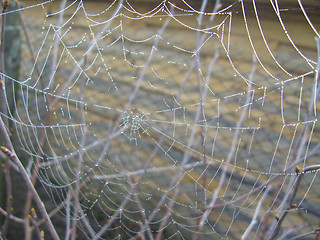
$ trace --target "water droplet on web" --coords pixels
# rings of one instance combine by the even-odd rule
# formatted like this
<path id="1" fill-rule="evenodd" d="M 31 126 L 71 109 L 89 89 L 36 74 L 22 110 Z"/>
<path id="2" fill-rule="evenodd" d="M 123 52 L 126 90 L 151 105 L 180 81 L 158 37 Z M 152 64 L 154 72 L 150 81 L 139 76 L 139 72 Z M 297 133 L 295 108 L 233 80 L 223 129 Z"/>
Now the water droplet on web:
<path id="1" fill-rule="evenodd" d="M 125 115 L 122 119 L 121 124 L 118 126 L 122 129 L 121 133 L 127 137 L 130 141 L 134 141 L 137 146 L 137 144 L 138 140 L 147 132 L 149 128 L 148 117 L 149 114 L 147 114 L 138 109 L 131 109 L 127 111 L 126 110 Z"/>
<path id="2" fill-rule="evenodd" d="M 93 23 L 95 14 L 91 15 L 85 12 L 87 4 L 83 4 L 80 11 L 76 10 L 72 5 L 66 6 L 59 13 L 57 8 L 48 9 L 42 10 L 41 8 L 36 7 L 34 11 L 56 11 L 46 15 L 48 24 L 42 22 L 37 25 L 32 27 L 40 31 L 42 35 L 48 34 L 48 38 L 41 37 L 44 48 L 39 50 L 39 60 L 34 61 L 33 65 L 38 64 L 41 68 L 43 65 L 46 74 L 48 66 L 50 67 L 51 63 L 51 52 L 47 60 L 43 54 L 48 52 L 48 47 L 53 47 L 52 35 L 56 34 L 56 40 L 60 41 L 59 45 L 58 58 L 61 63 L 65 62 L 67 64 L 57 64 L 56 70 L 52 73 L 54 76 L 46 76 L 44 80 L 46 86 L 51 77 L 55 78 L 51 85 L 55 87 L 57 80 L 62 87 L 56 87 L 52 93 L 48 92 L 49 87 L 41 88 L 37 81 L 39 74 L 33 69 L 31 73 L 25 72 L 33 77 L 26 80 L 22 83 L 16 82 L 21 85 L 21 89 L 22 107 L 18 106 L 19 113 L 22 109 L 23 115 L 28 115 L 32 116 L 35 104 L 38 111 L 44 114 L 50 104 L 45 104 L 46 100 L 41 99 L 41 96 L 48 97 L 57 100 L 56 109 L 52 108 L 51 111 L 54 114 L 50 120 L 49 125 L 43 128 L 41 123 L 29 121 L 27 126 L 23 123 L 25 117 L 21 119 L 16 118 L 17 124 L 24 124 L 22 129 L 26 129 L 27 134 L 21 135 L 22 143 L 27 154 L 34 156 L 38 156 L 37 150 L 39 141 L 39 133 L 44 132 L 48 137 L 42 149 L 39 158 L 44 167 L 40 170 L 42 179 L 48 188 L 58 189 L 57 194 L 63 198 L 68 188 L 73 189 L 75 183 L 85 184 L 83 188 L 79 189 L 79 199 L 73 199 L 68 203 L 72 204 L 78 202 L 82 206 L 78 208 L 87 212 L 78 211 L 81 226 L 81 215 L 92 214 L 93 220 L 95 214 L 100 214 L 101 210 L 105 213 L 101 221 L 97 217 L 98 222 L 93 222 L 96 229 L 103 226 L 105 220 L 112 219 L 109 224 L 115 229 L 120 230 L 119 239 L 124 238 L 124 228 L 129 227 L 128 230 L 132 231 L 143 229 L 142 234 L 146 233 L 148 229 L 147 223 L 143 222 L 137 212 L 131 212 L 131 206 L 121 206 L 121 202 L 127 197 L 133 210 L 137 210 L 134 205 L 136 203 L 132 196 L 135 194 L 141 199 L 142 206 L 138 208 L 143 212 L 153 214 L 153 211 L 158 211 L 156 216 L 161 218 L 162 210 L 166 211 L 168 204 L 171 200 L 177 207 L 170 212 L 170 218 L 165 218 L 167 222 L 163 230 L 171 233 L 172 223 L 177 224 L 183 224 L 178 226 L 173 226 L 172 236 L 183 235 L 187 229 L 180 232 L 177 228 L 181 226 L 189 226 L 192 232 L 200 217 L 204 216 L 202 208 L 202 196 L 205 204 L 206 200 L 210 200 L 210 192 L 215 191 L 213 184 L 219 183 L 220 175 L 218 167 L 220 164 L 229 168 L 225 180 L 226 189 L 224 186 L 225 195 L 230 199 L 222 199 L 224 195 L 222 190 L 219 194 L 217 201 L 229 201 L 233 197 L 248 194 L 247 188 L 250 190 L 249 194 L 254 193 L 252 186 L 247 186 L 241 187 L 245 182 L 236 181 L 235 175 L 229 174 L 232 167 L 237 168 L 235 174 L 241 175 L 246 174 L 244 171 L 249 171 L 249 163 L 247 159 L 247 165 L 242 166 L 242 159 L 248 156 L 255 156 L 259 154 L 259 147 L 252 147 L 252 155 L 248 148 L 251 148 L 250 138 L 253 146 L 253 141 L 265 132 L 260 131 L 253 135 L 254 131 L 249 130 L 256 128 L 263 128 L 261 121 L 261 117 L 266 121 L 272 118 L 267 116 L 268 112 L 260 116 L 258 124 L 252 119 L 243 123 L 241 128 L 238 145 L 235 155 L 241 157 L 241 164 L 238 165 L 235 161 L 228 161 L 220 158 L 226 157 L 225 144 L 228 148 L 229 140 L 237 133 L 239 129 L 236 125 L 239 115 L 234 112 L 241 112 L 244 107 L 245 96 L 247 95 L 245 81 L 241 81 L 242 74 L 247 77 L 250 69 L 245 67 L 251 63 L 246 59 L 242 70 L 242 63 L 240 53 L 238 57 L 237 50 L 243 55 L 242 49 L 236 49 L 242 44 L 233 45 L 233 39 L 230 39 L 230 46 L 225 46 L 227 41 L 220 41 L 223 35 L 231 34 L 234 28 L 225 27 L 223 33 L 214 28 L 218 26 L 219 22 L 208 22 L 206 19 L 201 26 L 189 25 L 189 17 L 186 15 L 193 15 L 194 19 L 202 14 L 191 9 L 186 9 L 174 12 L 174 15 L 181 24 L 174 23 L 174 28 L 169 27 L 164 30 L 163 34 L 158 33 L 158 26 L 148 26 L 148 29 L 143 29 L 146 19 L 148 22 L 148 17 L 152 17 L 153 21 L 166 20 L 169 9 L 162 11 L 161 15 L 153 14 L 156 12 L 151 12 L 139 17 L 139 21 L 135 21 L 136 26 L 132 26 L 125 14 L 115 17 L 108 30 L 103 30 L 102 22 Z M 208 72 L 208 68 L 209 58 L 214 58 L 213 49 L 218 44 L 223 46 L 229 61 L 226 57 L 224 52 L 221 59 L 215 67 L 219 71 L 212 71 L 212 81 L 206 85 L 203 83 L 207 93 L 207 99 L 202 103 L 207 105 L 203 110 L 203 117 L 201 114 L 201 119 L 193 120 L 196 115 L 197 107 L 201 105 L 201 101 L 199 97 L 195 72 L 202 70 L 204 77 L 202 80 L 206 81 L 205 76 Z M 149 82 L 155 85 L 156 90 L 148 95 L 149 88 L 141 88 L 133 102 L 129 107 L 124 108 L 124 104 L 127 96 L 123 96 L 124 92 L 130 94 L 139 77 L 139 72 L 141 65 L 148 69 L 140 87 L 144 87 L 144 82 Z M 204 60 L 202 66 L 195 65 L 194 70 L 190 76 L 190 80 L 186 86 L 179 89 L 181 92 L 181 102 L 176 93 L 185 74 L 184 72 L 193 65 L 194 60 L 191 55 L 198 52 L 202 52 L 199 56 L 200 61 Z M 208 132 L 207 137 L 207 142 L 202 147 L 206 146 L 207 150 L 202 152 L 200 141 L 190 145 L 186 145 L 188 140 L 192 135 L 192 130 L 194 126 L 197 139 L 201 141 L 202 136 L 200 130 L 202 128 Z M 216 234 L 214 226 L 227 221 L 223 219 L 213 226 L 209 223 L 218 219 L 214 214 L 210 214 L 204 223 L 204 231 Z M 176 198 L 172 198 L 172 195 L 168 187 L 171 180 L 172 184 L 174 179 L 174 184 L 181 184 L 187 188 L 180 188 L 181 194 Z M 66 13 L 70 21 L 68 24 L 61 27 L 51 24 L 57 24 L 60 13 Z M 220 216 L 227 220 L 235 218 L 228 211 L 229 206 L 218 210 Z M 154 161 L 149 165 L 151 170 L 142 171 L 155 147 L 157 148 L 157 154 L 153 157 Z M 259 160 L 258 162 L 253 161 L 253 168 L 257 164 L 256 172 L 263 174 L 278 174 L 261 168 Z M 115 82 L 119 78 L 119 93 L 117 87 L 110 86 L 110 80 L 106 81 L 108 73 L 113 76 Z M 257 197 L 262 195 L 252 195 L 252 205 L 248 210 L 252 212 L 260 201 Z M 202 33 L 206 33 L 207 37 L 200 42 L 196 39 L 189 40 L 196 33 Z M 246 213 L 247 207 L 238 202 L 234 202 L 234 206 L 229 207 L 238 207 L 239 213 Z M 77 160 L 82 164 L 80 178 L 74 179 L 75 173 L 81 168 L 69 168 L 76 165 Z M 194 159 L 187 164 L 181 164 L 181 155 L 186 154 Z M 115 9 L 106 10 L 106 16 L 103 11 L 98 13 L 99 20 L 111 16 L 111 12 Z M 131 174 L 135 183 L 136 179 L 142 177 L 138 187 L 131 191 L 132 181 L 130 181 Z M 78 64 L 81 56 L 86 50 L 92 51 L 92 54 L 84 54 L 83 57 L 86 56 L 86 64 Z M 166 197 L 164 205 L 156 209 L 154 204 L 162 197 Z M 155 55 L 150 55 L 150 63 L 145 63 L 146 57 L 143 55 L 149 55 L 149 49 L 152 45 Z M 226 81 L 221 86 L 227 86 L 220 90 L 216 83 L 219 82 L 220 73 Z M 81 18 L 81 22 L 75 23 L 73 19 L 69 18 L 72 11 L 77 22 L 79 20 L 78 12 L 88 18 Z M 201 179 L 202 173 L 208 173 L 208 184 L 203 184 Z M 208 167 L 204 166 L 201 162 L 194 161 L 199 159 L 208 157 Z M 125 215 L 111 219 L 113 214 L 120 209 Z M 217 44 L 212 41 L 217 41 L 212 37 L 211 39 L 209 32 L 220 35 Z M 265 84 L 270 84 L 271 89 L 276 89 L 274 93 L 278 94 L 277 87 L 272 80 Z M 258 107 L 256 116 L 262 114 L 263 110 L 269 111 L 266 109 L 261 109 L 263 105 L 255 106 L 251 108 Z M 229 190 L 235 182 L 239 187 L 239 193 Z M 70 70 L 75 67 L 76 77 L 68 79 Z M 277 150 L 277 156 L 282 143 L 272 148 L 271 156 Z M 268 94 L 266 87 L 263 96 L 263 100 L 276 95 Z M 302 110 L 302 106 L 307 100 L 301 98 L 299 105 L 297 110 Z M 284 108 L 276 98 L 275 103 L 275 109 Z M 238 13 L 232 8 L 226 11 L 221 11 L 222 14 L 233 13 Z M 91 42 L 100 31 L 102 35 L 95 43 Z M 89 76 L 85 86 L 83 85 L 83 96 L 79 89 L 85 81 L 87 75 Z M 303 87 L 304 94 L 308 90 L 301 81 L 301 97 Z M 32 68 L 32 61 L 29 57 L 27 69 Z M 235 65 L 231 67 L 232 57 L 237 57 Z M 121 82 L 122 78 L 133 80 L 128 85 L 126 81 Z M 107 152 L 103 150 L 107 143 L 111 145 Z M 194 43 L 203 43 L 203 45 L 199 46 L 194 50 Z M 173 177 L 182 171 L 183 177 Z M 113 238 L 116 238 L 117 232 L 113 233 L 109 231 Z M 281 94 L 287 94 L 283 98 L 290 94 L 288 89 Z M 118 63 L 114 60 L 122 59 L 124 64 Z M 209 161 L 217 161 L 212 168 Z M 287 65 L 290 65 L 285 62 L 284 56 L 280 55 L 282 61 Z M 203 122 L 210 118 L 215 121 L 205 123 Z M 36 142 L 36 148 L 31 147 L 32 141 Z M 80 112 L 80 105 L 85 105 L 84 110 Z M 268 61 L 263 61 L 266 65 L 266 69 L 269 69 Z M 149 110 L 155 113 L 151 116 L 147 115 Z M 260 96 L 254 85 L 252 89 L 257 91 L 257 95 L 251 97 Z M 183 212 L 183 219 L 176 215 Z M 281 33 L 290 34 L 284 28 Z M 159 219 L 150 219 L 150 223 L 157 221 Z M 265 136 L 265 140 L 270 142 L 269 136 Z M 155 69 L 153 73 L 148 70 L 152 67 Z M 243 34 L 250 34 L 245 28 Z M 140 30 L 147 31 L 140 36 Z M 87 114 L 81 120 L 83 111 Z M 64 115 L 72 115 L 68 118 L 62 118 Z M 254 178 L 256 174 L 252 174 L 247 176 Z M 42 4 L 43 9 L 46 6 L 52 4 Z M 28 97 L 23 93 L 28 93 L 32 93 Z M 211 106 L 211 100 L 217 102 Z M 286 127 L 288 124 L 282 123 L 282 127 Z M 260 178 L 259 180 L 263 184 L 264 178 Z M 57 180 L 56 186 L 51 180 Z M 86 200 L 86 194 L 92 196 Z M 119 14 L 122 14 L 123 9 L 119 9 Z M 264 78 L 261 78 L 262 85 L 264 85 Z M 259 70 L 258 81 L 262 71 Z M 63 53 L 60 51 L 64 46 L 65 48 Z M 256 144 L 264 144 L 263 140 Z M 93 188 L 97 188 L 96 192 L 92 192 Z M 154 40 L 159 40 L 158 46 Z M 229 227 L 231 230 L 231 224 L 228 220 Z M 65 37 L 58 38 L 58 34 Z M 265 158 L 270 157 L 267 152 Z M 63 182 L 64 186 L 57 186 Z M 138 25 L 141 19 L 142 26 Z M 38 40 L 36 47 L 41 43 Z M 38 102 L 34 103 L 35 96 Z M 96 103 L 95 109 L 91 106 Z M 109 109 L 104 105 L 108 103 Z M 308 129 L 311 137 L 312 131 Z M 80 138 L 85 136 L 83 142 Z M 193 190 L 195 185 L 197 193 Z M 110 179 L 110 184 L 105 180 Z M 203 27 L 209 27 L 205 31 Z M 32 37 L 38 37 L 34 33 Z M 64 57 L 70 53 L 70 57 Z M 261 213 L 266 209 L 260 209 Z M 123 225 L 120 224 L 123 217 Z M 184 225 L 186 221 L 190 225 Z M 218 95 L 213 94 L 216 90 Z M 285 112 L 286 116 L 291 113 Z M 89 199 L 92 204 L 88 205 Z M 119 115 L 123 117 L 118 120 Z M 275 75 L 278 76 L 275 68 Z M 292 85 L 295 82 L 290 80 Z M 22 7 L 19 11 L 24 11 Z M 85 44 L 90 42 L 90 46 Z M 260 55 L 260 51 L 255 54 Z M 227 64 L 230 68 L 225 68 Z M 283 75 L 287 79 L 290 77 Z M 297 75 L 297 79 L 302 76 Z M 31 96 L 31 101 L 27 99 Z M 239 96 L 243 96 L 242 101 Z M 228 100 L 228 104 L 223 104 Z M 298 123 L 302 123 L 299 118 Z M 217 159 L 213 159 L 213 151 L 215 158 Z M 159 225 L 164 222 L 159 221 Z M 8 81 L 13 80 L 17 79 L 8 79 Z M 311 74 L 317 73 L 317 70 Z M 89 80 L 91 76 L 93 81 Z M 226 112 L 228 114 L 221 116 Z M 57 174 L 53 175 L 55 170 Z M 86 19 L 89 24 L 85 23 Z M 66 67 L 69 69 L 65 72 Z M 59 110 L 62 105 L 63 109 Z M 245 148 L 241 147 L 246 144 Z M 302 52 L 300 56 L 304 56 Z M 310 65 L 314 64 L 310 61 Z M 222 110 L 224 106 L 226 110 Z M 89 113 L 86 109 L 90 109 Z M 114 134 L 110 133 L 114 130 Z"/>

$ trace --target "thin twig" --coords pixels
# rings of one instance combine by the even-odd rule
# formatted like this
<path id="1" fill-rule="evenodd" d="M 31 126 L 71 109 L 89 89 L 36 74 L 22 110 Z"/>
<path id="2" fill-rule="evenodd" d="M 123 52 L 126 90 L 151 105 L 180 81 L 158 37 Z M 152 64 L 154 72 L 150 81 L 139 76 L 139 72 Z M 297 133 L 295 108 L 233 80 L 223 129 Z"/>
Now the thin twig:
<path id="1" fill-rule="evenodd" d="M 0 99 L 2 102 L 0 105 L 0 111 L 4 114 L 0 117 L 3 121 L 6 128 L 8 129 L 9 125 L 7 115 L 7 104 L 5 89 L 5 67 L 4 58 L 5 60 L 4 52 L 5 38 L 6 16 L 6 12 L 9 5 L 9 0 L 5 0 L 2 2 L 2 18 L 1 29 L 0 50 L 1 66 L 0 73 L 1 71 L 0 86 Z M 6 186 L 6 207 L 7 215 L 1 228 L 1 232 L 5 237 L 7 230 L 11 213 L 12 201 L 12 187 L 9 161 L 6 157 L 5 162 L 6 162 L 4 171 Z M 6 140 L 5 142 L 6 144 L 11 140 Z"/>
<path id="2" fill-rule="evenodd" d="M 220 178 L 219 183 L 216 189 L 213 194 L 212 198 L 209 204 L 208 205 L 207 209 L 203 214 L 200 221 L 199 222 L 201 229 L 215 204 L 218 197 L 218 195 L 222 188 L 225 178 L 228 166 L 236 150 L 236 146 L 238 141 L 238 137 L 240 133 L 240 128 L 244 119 L 246 113 L 249 106 L 251 91 L 251 86 L 253 81 L 253 77 L 256 69 L 256 59 L 254 55 L 253 56 L 253 64 L 249 80 L 247 93 L 246 100 L 245 104 L 240 117 L 235 128 L 235 131 L 232 143 L 228 154 L 227 159 L 223 168 L 222 174 Z"/>
<path id="3" fill-rule="evenodd" d="M 249 225 L 245 231 L 241 238 L 241 240 L 243 240 L 247 239 L 250 233 L 253 228 L 257 223 L 257 219 L 264 200 L 269 193 L 269 191 L 272 189 L 267 187 L 256 207 L 256 209 L 253 216 L 251 221 Z"/>
<path id="4" fill-rule="evenodd" d="M 320 165 L 313 165 L 305 168 L 300 172 L 299 170 L 296 171 L 299 171 L 298 173 L 296 182 L 295 187 L 291 195 L 288 205 L 288 207 L 283 213 L 278 220 L 275 228 L 272 233 L 271 238 L 271 239 L 275 239 L 279 232 L 283 221 L 289 212 L 290 209 L 292 209 L 292 205 L 293 203 L 299 188 L 302 178 L 303 177 L 305 173 L 311 172 L 315 172 L 319 171 L 320 167 Z"/>
<path id="5" fill-rule="evenodd" d="M 84 152 L 83 148 L 85 145 L 87 132 L 87 128 L 85 126 L 83 135 L 81 137 L 80 143 L 80 147 L 77 165 L 76 176 L 76 182 L 74 192 L 74 207 L 73 211 L 74 211 L 72 223 L 71 229 L 72 228 L 71 240 L 75 240 L 76 238 L 77 226 L 77 221 L 80 208 L 79 194 L 80 192 L 80 175 L 82 167 L 83 156 Z M 80 108 L 81 122 L 84 126 L 85 122 L 85 112 L 83 104 L 80 104 L 79 108 Z M 81 83 L 80 90 L 78 98 L 82 100 L 84 89 L 84 83 L 85 85 L 84 79 Z M 85 58 L 85 61 L 84 66 L 86 66 L 87 62 L 87 58 Z"/>
<path id="6" fill-rule="evenodd" d="M 143 79 L 147 68 L 149 65 L 155 52 L 155 50 L 160 40 L 160 36 L 161 36 L 168 25 L 171 19 L 169 16 L 163 25 L 160 29 L 158 33 L 158 36 L 155 41 L 152 48 L 146 63 L 141 71 L 140 75 L 138 79 L 134 90 L 126 104 L 125 108 L 124 109 L 123 114 L 121 114 L 115 124 L 115 126 L 111 133 L 112 135 L 116 131 L 119 125 L 121 120 L 123 117 L 126 110 L 128 110 L 134 99 L 135 98 Z M 112 216 L 109 220 L 108 223 L 103 226 L 97 234 L 93 240 L 95 240 L 99 239 L 110 226 L 121 212 L 121 210 L 127 203 L 129 198 L 125 198 L 125 199 L 121 204 L 118 209 Z M 99 159 L 98 159 L 97 163 L 101 162 L 110 145 L 110 141 L 109 144 L 108 142 L 102 151 L 102 152 Z M 147 162 L 151 164 L 151 160 Z M 138 185 L 133 185 L 136 186 Z"/>
<path id="7" fill-rule="evenodd" d="M 11 143 L 9 147 L 12 149 L 10 150 L 5 147 L 1 148 L 2 152 L 4 152 L 10 160 L 14 162 L 18 167 L 20 171 L 20 173 L 25 182 L 27 186 L 33 194 L 33 197 L 42 215 L 46 222 L 48 228 L 54 240 L 59 240 L 59 237 L 54 227 L 42 201 L 38 194 L 37 190 L 34 187 L 24 167 L 19 159 L 15 153 L 14 149 L 13 148 Z M 6 129 L 4 123 L 0 117 L 0 132 L 4 137 L 7 141 L 11 142 L 9 136 L 6 131 Z"/>
<path id="8" fill-rule="evenodd" d="M 18 217 L 14 216 L 12 214 L 9 216 L 10 220 L 11 220 L 18 223 L 23 223 L 24 220 Z M 5 210 L 0 207 L 0 214 L 5 215 L 3 216 L 8 216 L 8 214 Z"/>
<path id="9" fill-rule="evenodd" d="M 9 0 L 4 0 L 6 1 L 1 1 L 2 9 L 2 14 L 1 18 L 2 22 L 1 23 L 0 50 L 0 62 L 1 60 L 0 67 L 0 71 L 1 75 L 0 80 L 0 99 L 1 101 L 0 106 L 0 110 L 3 115 L 3 121 L 7 129 L 8 129 L 7 109 L 6 102 L 7 102 L 6 98 L 5 87 L 5 72 L 4 55 L 5 35 L 6 16 L 6 12 L 9 5 Z"/>

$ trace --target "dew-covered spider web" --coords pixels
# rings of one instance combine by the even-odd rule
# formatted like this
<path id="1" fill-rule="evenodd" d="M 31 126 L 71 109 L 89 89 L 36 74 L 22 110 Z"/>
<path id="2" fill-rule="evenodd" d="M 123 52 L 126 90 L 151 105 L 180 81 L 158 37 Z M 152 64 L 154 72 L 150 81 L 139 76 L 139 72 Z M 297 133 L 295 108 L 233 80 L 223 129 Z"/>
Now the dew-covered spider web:
<path id="1" fill-rule="evenodd" d="M 59 218 L 65 227 L 59 232 L 61 239 L 201 239 L 305 239 L 319 237 L 319 147 L 320 141 L 318 117 L 320 109 L 318 99 L 320 4 L 316 1 L 276 1 L 206 1 L 174 0 L 140 1 L 126 0 L 104 1 L 33 1 L 25 0 L 4 14 L 8 17 L 17 13 L 21 18 L 21 67 L 19 80 L 4 71 L 7 105 L 6 112 L 1 111 L 1 117 L 8 121 L 18 146 L 16 150 L 30 175 L 35 174 L 51 200 L 46 210 L 52 213 L 52 220 Z M 16 99 L 9 98 L 16 93 Z"/>

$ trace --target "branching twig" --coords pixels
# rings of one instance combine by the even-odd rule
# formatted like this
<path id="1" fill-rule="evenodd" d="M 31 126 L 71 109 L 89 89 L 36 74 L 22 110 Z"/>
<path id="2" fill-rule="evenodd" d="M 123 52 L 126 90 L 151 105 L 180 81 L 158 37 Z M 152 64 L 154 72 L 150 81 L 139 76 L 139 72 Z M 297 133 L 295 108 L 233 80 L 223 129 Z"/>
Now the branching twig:
<path id="1" fill-rule="evenodd" d="M 289 212 L 289 210 L 293 208 L 293 203 L 299 188 L 302 178 L 303 177 L 305 173 L 312 172 L 316 172 L 320 170 L 320 165 L 313 165 L 305 168 L 300 172 L 299 168 L 298 170 L 297 168 L 297 178 L 296 182 L 295 187 L 291 195 L 288 205 L 288 207 L 279 218 L 275 228 L 273 231 L 270 239 L 275 239 L 279 232 L 283 221 Z"/>
<path id="2" fill-rule="evenodd" d="M 241 240 L 247 239 L 252 229 L 257 223 L 257 219 L 264 200 L 269 193 L 269 191 L 272 189 L 267 187 L 266 188 L 266 189 L 257 205 L 257 206 L 251 221 L 249 225 L 245 231 L 241 238 Z"/>
<path id="3" fill-rule="evenodd" d="M 2 16 L 0 44 L 0 57 L 1 61 L 0 66 L 0 71 L 1 75 L 0 82 L 0 110 L 3 115 L 0 118 L 3 122 L 6 129 L 9 129 L 9 125 L 7 115 L 7 104 L 5 89 L 5 67 L 4 58 L 5 60 L 4 52 L 5 38 L 6 16 L 6 12 L 9 6 L 9 0 L 1 1 L 2 7 Z M 5 162 L 6 162 L 4 171 L 6 186 L 6 207 L 7 215 L 3 224 L 1 228 L 1 232 L 5 237 L 9 221 L 11 213 L 12 201 L 12 187 L 10 169 L 10 165 L 8 160 L 6 157 Z M 5 140 L 5 144 L 9 143 L 10 139 Z"/>
<path id="4" fill-rule="evenodd" d="M 7 157 L 17 165 L 20 171 L 20 173 L 29 190 L 33 193 L 33 197 L 42 215 L 46 222 L 48 228 L 54 240 L 59 240 L 59 237 L 54 227 L 42 201 L 38 194 L 37 190 L 34 187 L 24 167 L 18 158 L 12 146 L 12 144 L 10 144 L 10 146 L 11 150 L 5 147 L 1 147 L 1 151 L 5 154 L 7 155 Z M 6 141 L 11 142 L 9 136 L 6 131 L 4 123 L 0 117 L 0 132 L 6 140 Z"/>
<path id="5" fill-rule="evenodd" d="M 250 76 L 248 88 L 247 93 L 246 102 L 243 109 L 240 117 L 237 123 L 235 130 L 235 132 L 228 156 L 222 171 L 223 171 L 219 181 L 219 183 L 216 189 L 213 194 L 212 198 L 206 210 L 203 214 L 199 223 L 201 227 L 201 229 L 215 204 L 218 197 L 218 195 L 222 188 L 225 178 L 228 166 L 236 150 L 236 146 L 238 141 L 238 136 L 240 132 L 240 126 L 241 126 L 248 108 L 249 106 L 251 90 L 251 83 L 253 82 L 253 78 L 256 68 L 256 59 L 254 55 L 253 56 L 253 64 Z"/>

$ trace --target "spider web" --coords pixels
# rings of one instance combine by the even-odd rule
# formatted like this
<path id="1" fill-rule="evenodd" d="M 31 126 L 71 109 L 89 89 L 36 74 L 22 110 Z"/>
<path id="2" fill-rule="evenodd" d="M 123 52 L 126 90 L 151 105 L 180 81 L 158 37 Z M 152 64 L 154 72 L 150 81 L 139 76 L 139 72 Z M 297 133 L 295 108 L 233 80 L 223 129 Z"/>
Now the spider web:
<path id="1" fill-rule="evenodd" d="M 318 80 L 319 62 L 319 18 L 315 17 L 316 3 L 297 1 L 278 2 L 234 1 L 210 3 L 204 0 L 200 3 L 185 1 L 156 1 L 145 3 L 123 0 L 105 2 L 48 0 L 50 1 L 26 1 L 15 10 L 6 12 L 8 16 L 17 12 L 22 14 L 26 30 L 22 47 L 21 78 L 16 79 L 6 74 L 5 86 L 19 93 L 13 110 L 0 114 L 12 123 L 28 170 L 37 169 L 37 176 L 65 222 L 66 229 L 63 237 L 69 239 L 76 232 L 84 239 L 222 239 L 271 238 L 276 237 L 289 238 L 317 234 L 319 215 L 318 171 L 319 167 Z"/>

